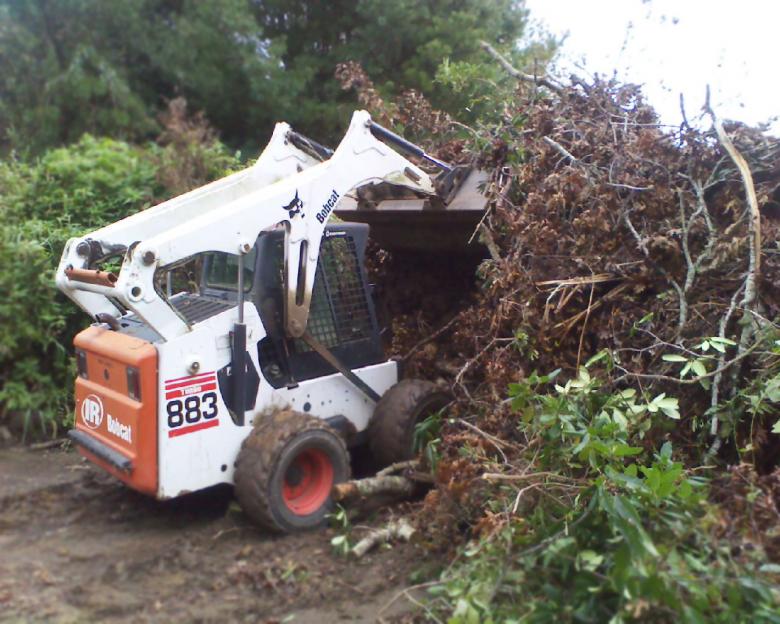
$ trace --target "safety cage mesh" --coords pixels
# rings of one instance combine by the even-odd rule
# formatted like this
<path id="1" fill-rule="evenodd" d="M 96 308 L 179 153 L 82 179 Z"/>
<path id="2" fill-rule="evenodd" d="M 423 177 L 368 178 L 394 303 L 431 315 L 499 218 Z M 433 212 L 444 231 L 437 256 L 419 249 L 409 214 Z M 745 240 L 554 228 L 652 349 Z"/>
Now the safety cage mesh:
<path id="1" fill-rule="evenodd" d="M 372 328 L 370 312 L 364 288 L 354 239 L 350 236 L 333 236 L 323 239 L 312 296 L 308 326 L 310 333 L 319 341 L 329 348 L 346 343 L 371 337 Z M 312 349 L 302 340 L 295 340 L 295 352 L 302 353 Z"/>

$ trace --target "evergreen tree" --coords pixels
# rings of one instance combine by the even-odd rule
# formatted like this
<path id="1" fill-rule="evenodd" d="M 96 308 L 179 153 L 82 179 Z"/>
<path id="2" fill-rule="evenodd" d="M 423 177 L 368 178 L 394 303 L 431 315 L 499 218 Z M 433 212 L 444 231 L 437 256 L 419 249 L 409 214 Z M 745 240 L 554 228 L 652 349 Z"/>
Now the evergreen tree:
<path id="1" fill-rule="evenodd" d="M 528 16 L 521 2 L 509 0 L 353 0 L 281 0 L 0 0 L 0 148 L 36 153 L 52 145 L 70 144 L 86 132 L 134 141 L 152 138 L 159 132 L 158 115 L 170 98 L 184 96 L 191 111 L 202 111 L 228 144 L 251 151 L 264 144 L 276 120 L 284 119 L 323 142 L 337 141 L 353 106 L 353 95 L 342 93 L 333 75 L 338 62 L 358 60 L 386 96 L 411 88 L 420 90 L 437 106 L 467 120 L 479 111 L 479 90 L 490 90 L 506 78 L 478 48 L 482 38 L 510 53 L 521 67 L 532 56 L 546 60 L 552 47 L 519 48 L 516 43 L 524 34 Z"/>

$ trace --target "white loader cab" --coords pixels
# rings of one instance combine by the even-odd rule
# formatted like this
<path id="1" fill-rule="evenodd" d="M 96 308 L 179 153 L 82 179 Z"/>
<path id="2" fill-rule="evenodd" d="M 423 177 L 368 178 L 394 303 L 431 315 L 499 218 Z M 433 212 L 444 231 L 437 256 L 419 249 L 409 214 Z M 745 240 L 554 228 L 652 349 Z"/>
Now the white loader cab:
<path id="1" fill-rule="evenodd" d="M 241 506 L 254 520 L 275 531 L 291 531 L 319 526 L 330 509 L 332 485 L 350 477 L 348 447 L 367 441 L 380 464 L 410 458 L 415 423 L 446 405 L 449 397 L 428 381 L 399 380 L 397 362 L 385 359 L 364 263 L 369 226 L 361 223 L 327 223 L 344 201 L 356 202 L 369 188 L 395 188 L 421 204 L 439 198 L 430 175 L 386 144 L 391 143 L 449 173 L 451 168 L 375 123 L 365 111 L 357 111 L 339 147 L 332 152 L 278 124 L 270 143 L 254 166 L 67 243 L 56 275 L 57 286 L 97 322 L 74 338 L 79 375 L 76 380 L 76 426 L 69 434 L 84 455 L 135 489 L 159 498 L 169 498 L 222 483 L 233 484 Z M 198 267 L 196 283 L 180 290 L 176 270 L 185 264 Z M 102 269 L 107 260 L 119 257 L 123 261 L 117 274 Z"/>

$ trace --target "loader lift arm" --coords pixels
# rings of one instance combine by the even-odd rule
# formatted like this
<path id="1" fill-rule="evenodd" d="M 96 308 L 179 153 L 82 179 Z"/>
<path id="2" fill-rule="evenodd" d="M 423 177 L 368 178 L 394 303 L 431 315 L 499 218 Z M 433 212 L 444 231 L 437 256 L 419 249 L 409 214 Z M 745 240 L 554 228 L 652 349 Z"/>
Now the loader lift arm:
<path id="1" fill-rule="evenodd" d="M 119 254 L 132 254 L 137 243 L 160 232 L 174 230 L 184 221 L 219 209 L 224 205 L 246 193 L 268 185 L 320 162 L 325 156 L 325 148 L 293 131 L 288 124 L 281 122 L 276 125 L 269 143 L 252 166 L 176 197 L 78 238 L 67 241 L 56 275 L 56 282 L 59 289 L 92 317 L 106 316 L 119 317 L 122 313 L 112 300 L 117 293 L 112 289 L 117 277 L 94 270 L 95 264 L 105 258 Z M 80 287 L 83 282 L 102 284 L 110 289 L 98 292 Z"/>
<path id="2" fill-rule="evenodd" d="M 155 291 L 154 276 L 157 269 L 207 251 L 244 254 L 252 249 L 260 232 L 274 228 L 281 223 L 285 229 L 285 330 L 292 337 L 301 338 L 306 330 L 313 286 L 323 231 L 338 202 L 354 190 L 367 185 L 385 183 L 405 187 L 424 196 L 433 196 L 435 192 L 430 178 L 425 172 L 373 135 L 369 113 L 358 110 L 353 116 L 347 132 L 331 158 L 262 188 L 241 189 L 212 210 L 199 210 L 182 222 L 182 214 L 177 215 L 177 226 L 160 229 L 145 227 L 146 236 L 127 254 L 116 282 L 111 287 L 99 284 L 70 282 L 64 272 L 68 265 L 79 260 L 73 245 L 64 255 L 58 274 L 58 285 L 72 292 L 113 297 L 140 317 L 166 341 L 189 332 L 191 326 Z M 108 233 L 124 227 L 120 222 L 105 229 Z M 131 236 L 124 235 L 121 241 L 126 242 L 141 232 L 134 231 Z M 195 198 L 192 206 L 199 208 L 204 200 Z M 79 265 L 73 264 L 76 269 L 84 266 L 83 258 Z"/>

